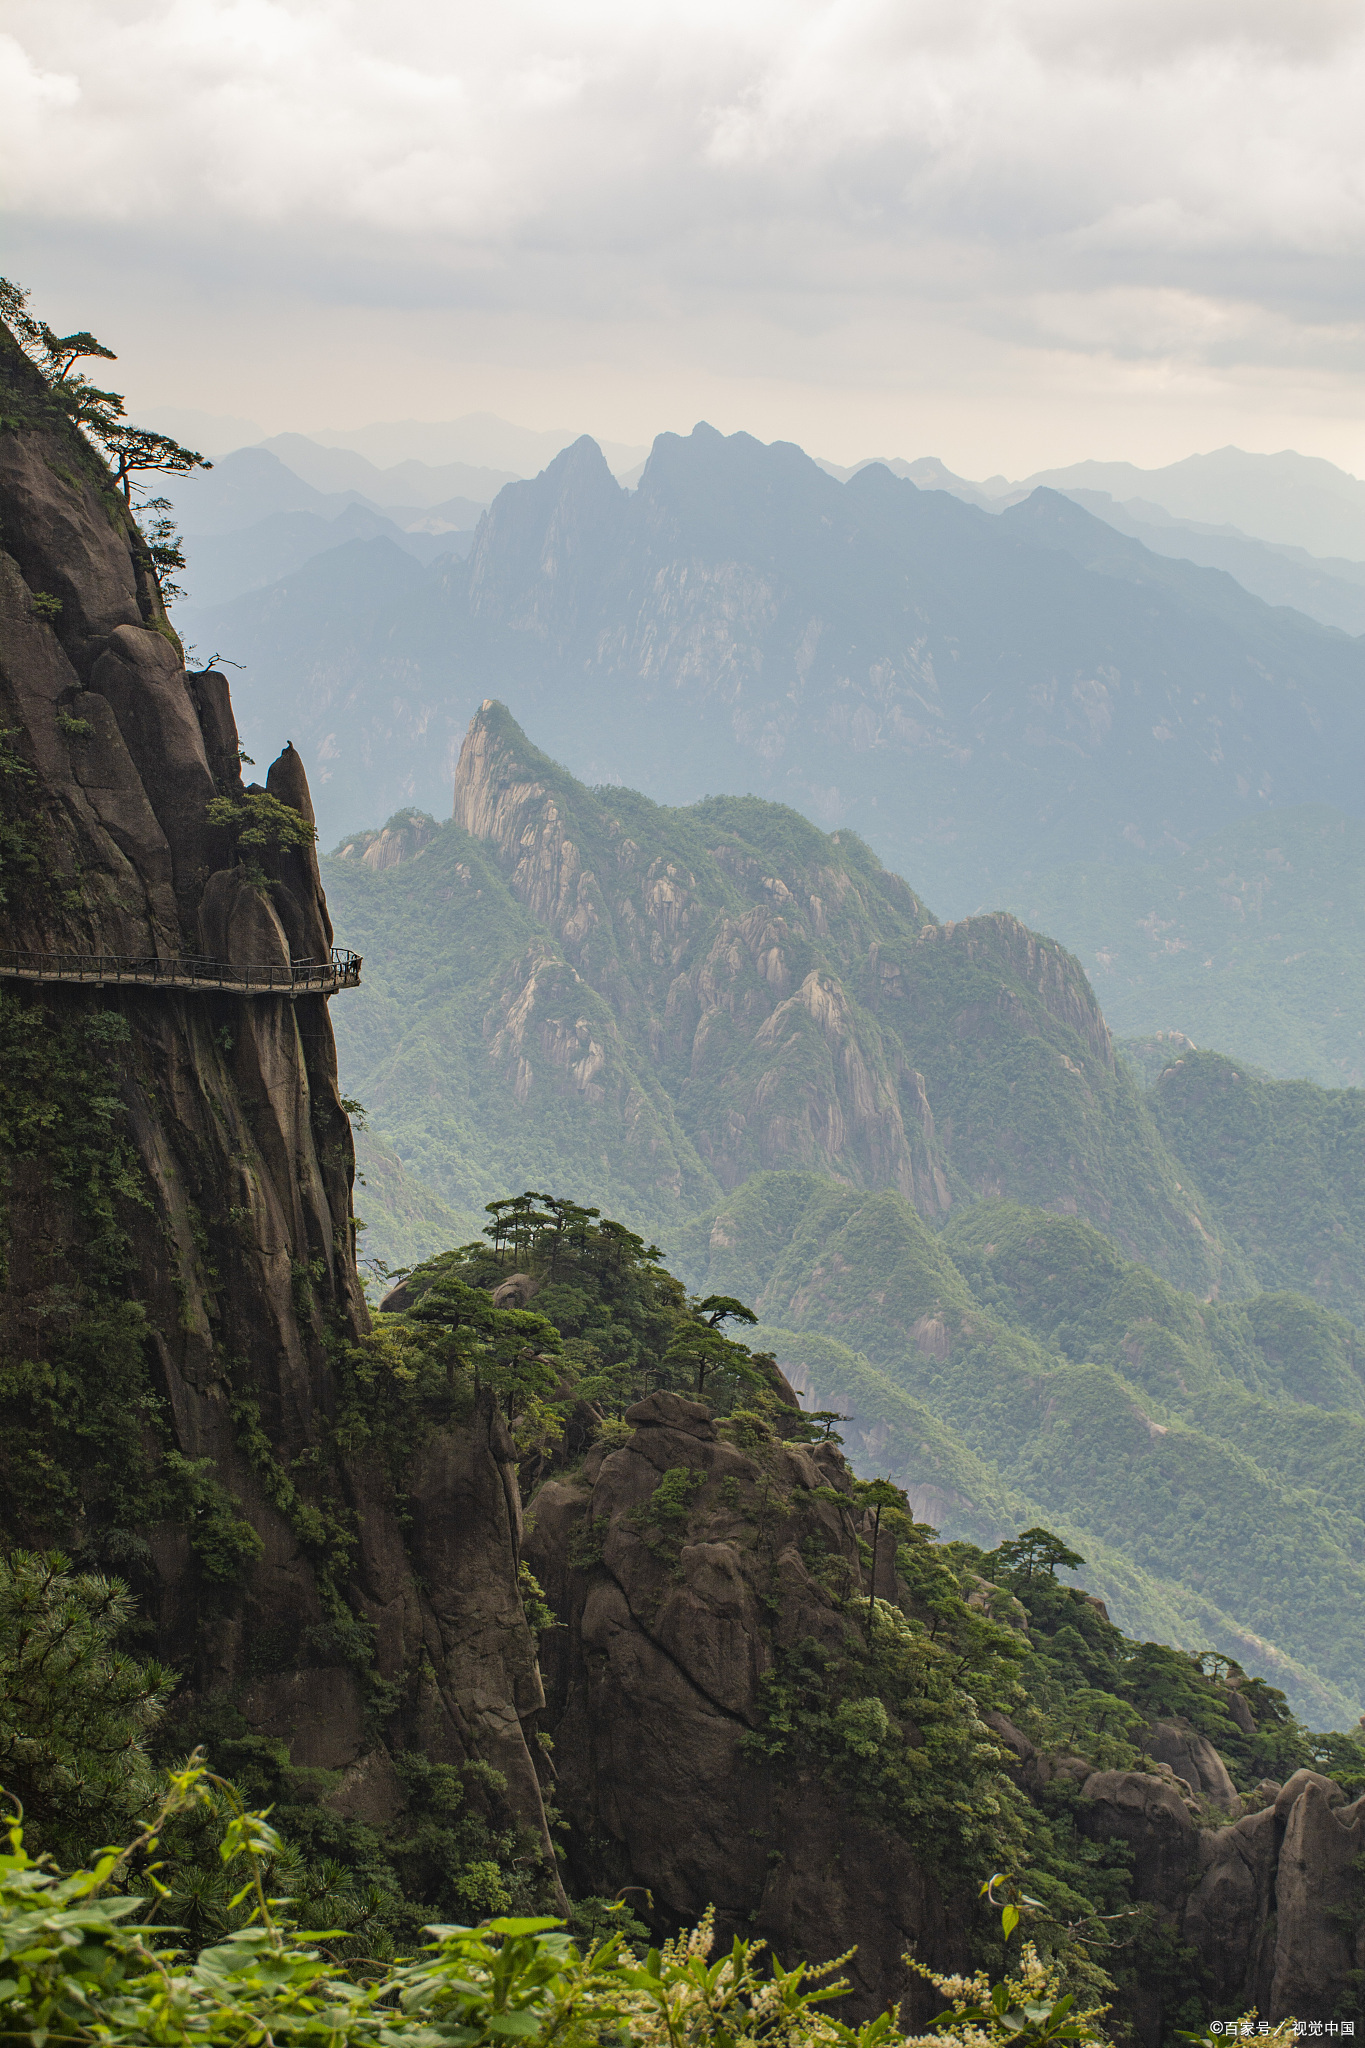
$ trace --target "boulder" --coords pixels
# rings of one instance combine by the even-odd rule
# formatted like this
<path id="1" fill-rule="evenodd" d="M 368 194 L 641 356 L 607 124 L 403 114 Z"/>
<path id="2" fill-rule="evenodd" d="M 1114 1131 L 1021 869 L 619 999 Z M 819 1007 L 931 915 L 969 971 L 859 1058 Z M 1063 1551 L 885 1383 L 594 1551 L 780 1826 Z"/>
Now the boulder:
<path id="1" fill-rule="evenodd" d="M 287 969 L 291 961 L 291 943 L 268 895 L 253 885 L 239 867 L 216 871 L 207 878 L 200 903 L 199 916 L 202 949 L 208 958 L 238 965 L 270 966 Z"/>
<path id="2" fill-rule="evenodd" d="M 710 1408 L 701 1402 L 688 1399 L 674 1392 L 661 1390 L 644 1398 L 625 1411 L 624 1419 L 636 1429 L 666 1428 L 680 1431 L 704 1440 L 711 1440 L 715 1435 Z"/>
<path id="3" fill-rule="evenodd" d="M 1275 1888 L 1276 1923 L 1274 1969 L 1267 2007 L 1269 2017 L 1316 2021 L 1332 2018 L 1348 1995 L 1365 1953 L 1357 1862 L 1365 1848 L 1365 1799 L 1345 1806 L 1340 1789 L 1317 1774 L 1303 1772 L 1288 1781 L 1273 1812 L 1285 1820 Z M 1299 1778 L 1305 1779 L 1291 1805 L 1282 1806 L 1284 1797 Z"/>
<path id="4" fill-rule="evenodd" d="M 530 1274 L 518 1272 L 510 1275 L 493 1290 L 492 1299 L 495 1307 L 510 1310 L 527 1308 L 536 1290 L 536 1283 Z"/>
<path id="5" fill-rule="evenodd" d="M 1210 1982 L 1210 1996 L 1221 2006 L 1243 2011 L 1254 2007 L 1265 2013 L 1273 1974 L 1275 1883 L 1281 1831 L 1273 1811 L 1268 1808 L 1244 1817 L 1231 1826 L 1199 1832 L 1200 1875 L 1183 1913 L 1182 1937 L 1197 1949 Z"/>
<path id="6" fill-rule="evenodd" d="M 1153 1722 L 1142 1735 L 1142 1747 L 1156 1762 L 1167 1764 L 1176 1776 L 1186 1781 L 1196 1796 L 1236 1818 L 1242 1814 L 1242 1803 L 1223 1760 L 1211 1742 L 1182 1717 Z"/>
<path id="7" fill-rule="evenodd" d="M 1038 1755 L 1036 1745 L 1002 1713 L 996 1710 L 991 1710 L 982 1716 L 984 1722 L 998 1738 L 1007 1755 L 1007 1759 L 1026 1766 Z"/>
<path id="8" fill-rule="evenodd" d="M 1083 1786 L 1085 1799 L 1076 1816 L 1083 1832 L 1093 1840 L 1120 1839 L 1133 1848 L 1134 1896 L 1173 1911 L 1182 1902 L 1186 1886 L 1198 1868 L 1198 1831 L 1186 1806 L 1173 1787 L 1146 1773 L 1114 1770 L 1092 1773 Z"/>

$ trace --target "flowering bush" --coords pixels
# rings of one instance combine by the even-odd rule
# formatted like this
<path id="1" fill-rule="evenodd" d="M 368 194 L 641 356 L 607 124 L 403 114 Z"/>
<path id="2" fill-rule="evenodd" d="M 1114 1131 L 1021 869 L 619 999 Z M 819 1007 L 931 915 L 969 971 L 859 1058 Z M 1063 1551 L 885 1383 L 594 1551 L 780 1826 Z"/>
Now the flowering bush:
<path id="1" fill-rule="evenodd" d="M 991 1986 L 985 1971 L 969 1977 L 939 1975 L 911 1957 L 910 1966 L 931 1982 L 951 2007 L 928 2034 L 906 2038 L 904 2048 L 1028 2048 L 1046 2048 L 1050 2043 L 1104 2042 L 1106 2038 L 1099 2024 L 1107 2008 L 1100 2006 L 1077 2011 L 1073 1994 L 1063 1994 L 1058 1975 L 1042 1962 L 1032 1942 L 1024 1942 L 1015 1972 Z"/>

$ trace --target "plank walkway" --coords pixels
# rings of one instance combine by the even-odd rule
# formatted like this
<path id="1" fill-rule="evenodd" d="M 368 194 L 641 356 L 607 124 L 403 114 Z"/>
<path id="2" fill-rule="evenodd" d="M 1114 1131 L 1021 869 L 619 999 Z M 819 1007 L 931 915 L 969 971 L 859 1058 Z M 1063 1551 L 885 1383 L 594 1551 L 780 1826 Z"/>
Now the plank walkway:
<path id="1" fill-rule="evenodd" d="M 293 961 L 289 966 L 229 963 L 198 957 L 159 958 L 85 954 L 42 954 L 0 950 L 0 979 L 97 986 L 125 985 L 250 996 L 279 995 L 289 999 L 316 994 L 328 995 L 360 985 L 361 956 L 345 949 L 334 948 L 329 961 Z"/>

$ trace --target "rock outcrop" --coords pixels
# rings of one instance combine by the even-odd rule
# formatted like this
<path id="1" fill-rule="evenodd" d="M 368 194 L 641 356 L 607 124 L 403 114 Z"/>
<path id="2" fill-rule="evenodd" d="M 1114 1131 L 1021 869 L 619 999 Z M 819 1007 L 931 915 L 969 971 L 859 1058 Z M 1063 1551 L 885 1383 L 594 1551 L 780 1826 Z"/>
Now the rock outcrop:
<path id="1" fill-rule="evenodd" d="M 955 1966 L 964 1956 L 933 1872 L 900 1835 L 858 1811 L 816 1772 L 773 1764 L 751 1740 L 764 1719 L 763 1679 L 783 1651 L 808 1641 L 838 1652 L 854 1626 L 807 1567 L 811 1540 L 856 1585 L 865 1580 L 856 1542 L 863 1520 L 816 1492 L 847 1492 L 850 1478 L 837 1448 L 766 1445 L 761 1458 L 722 1438 L 703 1404 L 660 1392 L 627 1411 L 634 1435 L 619 1450 L 590 1452 L 580 1477 L 550 1479 L 530 1504 L 527 1556 L 562 1623 L 546 1640 L 547 1722 L 555 1741 L 559 1801 L 570 1820 L 569 1859 L 576 1882 L 591 1890 L 647 1886 L 664 1924 L 687 1923 L 713 1902 L 722 1939 L 740 1930 L 769 1939 L 781 1959 L 859 1949 L 849 1968 L 855 2010 L 867 2015 L 903 1998 L 916 2013 L 925 1987 L 903 1965 L 906 1948 Z M 650 1518 L 665 1474 L 692 1505 L 688 1528 L 704 1524 L 704 1536 L 688 1537 L 680 1520 Z M 883 1543 L 878 1590 L 892 1593 L 891 1562 Z"/>
<path id="2" fill-rule="evenodd" d="M 1318 1773 L 1303 1768 L 1278 1789 L 1274 1802 L 1222 1826 L 1201 1825 L 1195 1800 L 1182 1796 L 1180 1786 L 1140 1772 L 1105 1771 L 1086 1778 L 1078 1817 L 1085 1832 L 1097 1841 L 1121 1840 L 1132 1850 L 1134 1897 L 1160 1907 L 1176 1937 L 1197 1956 L 1200 1982 L 1194 1986 L 1215 2010 L 1240 2013 L 1254 2009 L 1270 2020 L 1327 2021 L 1347 2009 L 1365 1957 L 1365 1899 L 1361 1895 L 1358 1860 L 1365 1845 L 1365 1797 L 1348 1804 L 1338 1785 Z M 1163 2017 L 1155 1987 L 1148 1987 L 1137 2019 L 1143 2038 L 1159 2039 Z"/>
<path id="3" fill-rule="evenodd" d="M 842 1560 L 846 1586 L 864 1583 L 867 1525 L 840 1500 L 851 1480 L 837 1448 L 735 1444 L 702 1404 L 660 1392 L 627 1411 L 633 1434 L 615 1450 L 597 1445 L 579 1471 L 550 1477 L 529 1505 L 527 1555 L 561 1624 L 545 1638 L 546 1724 L 553 1736 L 571 1873 L 582 1889 L 647 1888 L 659 1925 L 684 1924 L 713 1902 L 722 1934 L 756 1931 L 784 1958 L 858 1946 L 849 2011 L 867 2014 L 904 1999 L 907 2017 L 924 2017 L 901 1959 L 907 1948 L 939 1968 L 961 1966 L 967 1893 L 937 1852 L 862 1810 L 832 1774 L 767 1752 L 769 1691 L 795 1644 L 836 1655 L 861 1633 L 815 1559 Z M 1148 1768 L 1098 1770 L 1081 1755 L 1045 1755 L 1005 1714 L 988 1713 L 984 1730 L 1023 1789 L 1051 1810 L 1060 1796 L 1085 1838 L 1126 1848 L 1134 1902 L 1153 1908 L 1189 1961 L 1174 1985 L 1147 1971 L 1123 1992 L 1122 2014 L 1143 2048 L 1155 2048 L 1171 2018 L 1162 2001 L 1197 1996 L 1215 2010 L 1324 2021 L 1339 2012 L 1365 1956 L 1365 1915 L 1356 1864 L 1365 1843 L 1365 1798 L 1348 1806 L 1331 1780 L 1300 1770 L 1259 1810 L 1246 1813 L 1217 1749 L 1185 1722 L 1154 1723 L 1147 1732 Z M 887 1557 L 879 1555 L 879 1592 L 904 1598 Z M 669 1481 L 669 1507 L 659 1512 L 659 1486 Z"/>
<path id="4" fill-rule="evenodd" d="M 1213 1744 L 1182 1718 L 1153 1722 L 1142 1734 L 1142 1749 L 1157 1762 L 1167 1765 L 1175 1777 L 1183 1781 L 1198 1800 L 1236 1820 L 1243 1812 L 1242 1802 L 1224 1762 Z"/>
<path id="5" fill-rule="evenodd" d="M 383 1780 L 384 1741 L 421 1745 L 435 1762 L 486 1761 L 505 1775 L 510 1813 L 539 1835 L 552 1871 L 538 1779 L 523 1727 L 542 1704 L 534 1653 L 517 1586 L 520 1507 L 510 1441 L 487 1396 L 465 1430 L 436 1430 L 412 1453 L 405 1523 L 379 1458 L 337 1451 L 338 1356 L 370 1327 L 353 1254 L 351 1129 L 338 1094 L 334 1043 L 325 999 L 0 982 L 0 1005 L 11 1040 L 74 1047 L 74 1089 L 123 1162 L 95 1245 L 68 1159 L 45 1150 L 45 1127 L 71 1105 L 13 1102 L 2 1140 L 4 1292 L 0 1299 L 0 1360 L 11 1367 L 7 1444 L 45 1442 L 23 1374 L 55 1374 L 71 1411 L 115 1368 L 83 1328 L 130 1332 L 117 1359 L 146 1423 L 132 1426 L 128 1470 L 99 1479 L 99 1444 L 45 1493 L 23 1472 L 4 1483 L 3 1532 L 10 1542 L 56 1544 L 132 1573 L 153 1622 L 156 1647 L 198 1697 L 235 1703 L 252 1729 L 287 1741 L 296 1760 Z M 0 330 L 0 712 L 5 766 L 0 947 L 32 952 L 277 962 L 326 958 L 332 935 L 313 846 L 263 848 L 256 864 L 238 860 L 231 826 L 209 821 L 212 800 L 266 795 L 313 820 L 301 758 L 286 744 L 260 788 L 244 789 L 228 684 L 220 673 L 187 674 L 140 533 L 102 464 L 49 400 L 42 380 Z M 189 1509 L 177 1515 L 168 1472 L 208 1474 L 236 1550 L 208 1564 Z M 375 1681 L 388 1704 L 375 1726 Z"/>

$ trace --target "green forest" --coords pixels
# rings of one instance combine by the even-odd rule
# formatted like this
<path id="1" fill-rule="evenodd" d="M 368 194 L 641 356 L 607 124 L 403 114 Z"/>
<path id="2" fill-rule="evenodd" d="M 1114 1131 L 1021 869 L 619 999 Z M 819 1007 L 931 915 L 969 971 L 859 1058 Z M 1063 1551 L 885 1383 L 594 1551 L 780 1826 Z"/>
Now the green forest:
<path id="1" fill-rule="evenodd" d="M 1035 1524 L 993 1545 L 939 1539 L 893 1482 L 854 1480 L 836 1454 L 840 1417 L 795 1406 L 746 1304 L 729 1294 L 690 1295 L 643 1239 L 588 1206 L 529 1192 L 497 1203 L 485 1234 L 412 1271 L 367 1339 L 338 1359 L 342 1391 L 330 1443 L 347 1456 L 372 1449 L 400 1499 L 413 1450 L 491 1397 L 510 1428 L 533 1517 L 537 1491 L 631 1441 L 630 1408 L 662 1392 L 705 1397 L 721 1440 L 740 1453 L 758 1556 L 773 1525 L 818 1513 L 841 1540 L 805 1538 L 809 1568 L 839 1623 L 838 1643 L 773 1650 L 748 1748 L 757 1765 L 810 1772 L 933 1855 L 942 1883 L 971 1900 L 993 1869 L 1011 1877 L 972 1909 L 975 1980 L 939 1980 L 954 2042 L 979 2006 L 989 2041 L 1044 2042 L 1074 2014 L 1095 2014 L 1144 1974 L 1163 1974 L 1190 2024 L 1202 2024 L 1204 2002 L 1156 1913 L 1134 1903 L 1125 1854 L 1096 1846 L 1078 1825 L 1076 1771 L 1143 1769 L 1146 1724 L 1173 1715 L 1215 1742 L 1242 1793 L 1305 1766 L 1331 1770 L 1350 1793 L 1365 1788 L 1365 1748 L 1357 1737 L 1309 1735 L 1278 1690 L 1221 1653 L 1189 1654 L 1126 1636 L 1076 1581 L 1087 1561 L 1053 1530 Z M 380 1831 L 334 1810 L 335 1774 L 293 1766 L 284 1745 L 251 1735 L 231 1708 L 187 1705 L 176 1677 L 139 1653 L 136 1603 L 119 1577 L 51 1550 L 14 1548 L 0 1574 L 0 1771 L 17 1813 L 0 1871 L 0 1918 L 8 1961 L 0 2002 L 26 2040 L 480 2042 L 511 2034 L 586 2042 L 627 2027 L 631 2039 L 673 2041 L 684 2010 L 688 2039 L 883 2042 L 888 2017 L 851 2030 L 820 2005 L 839 1991 L 802 1967 L 770 1980 L 760 1952 L 743 1939 L 711 1960 L 705 1930 L 656 1949 L 629 1904 L 573 1893 L 574 1829 L 560 1818 L 556 1851 L 572 1894 L 566 1932 L 553 1873 L 525 1831 L 499 1821 L 503 1790 L 489 1769 L 461 1775 L 405 1748 L 394 1753 L 407 1796 L 401 1823 Z M 635 1522 L 647 1548 L 672 1561 L 735 1507 L 730 1487 L 683 1466 L 665 1470 Z M 1072 1775 L 1021 1783 L 1015 1744 L 1065 1754 Z M 203 1546 L 204 1628 L 213 1628 L 212 1588 L 250 1560 Z M 784 1451 L 820 1449 L 819 1484 L 783 1490 Z M 555 1625 L 540 1588 L 523 1568 L 523 1601 L 533 1630 Z M 345 1541 L 345 1495 L 326 1474 L 318 1497 Z M 491 1291 L 515 1270 L 528 1305 L 498 1308 Z M 115 1506 L 94 1487 L 87 1497 L 92 1535 Z M 575 1566 L 591 1582 L 601 1550 L 585 1542 Z M 346 1655 L 367 1667 L 366 1636 L 354 1624 Z M 399 1704 L 377 1687 L 372 1708 L 381 1724 Z M 1118 1329 L 1110 1302 L 1096 1297 L 1097 1328 Z M 18 1519 L 5 1531 L 11 1545 L 37 1527 Z"/>

